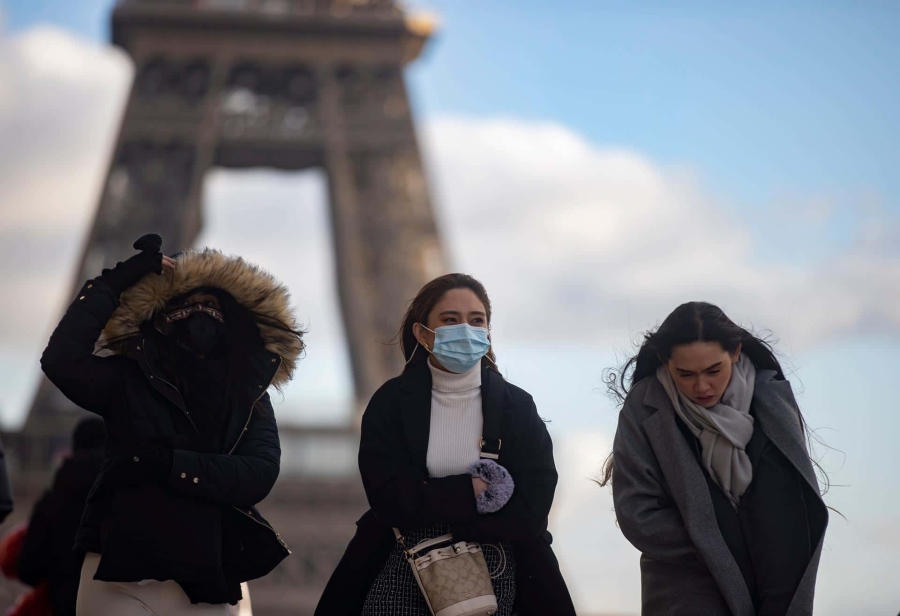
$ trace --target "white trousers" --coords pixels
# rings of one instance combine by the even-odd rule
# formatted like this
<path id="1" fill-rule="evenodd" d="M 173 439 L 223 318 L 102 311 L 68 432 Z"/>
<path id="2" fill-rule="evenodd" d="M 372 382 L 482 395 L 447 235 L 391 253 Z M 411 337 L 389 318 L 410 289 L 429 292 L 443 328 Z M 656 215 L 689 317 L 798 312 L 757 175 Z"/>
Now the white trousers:
<path id="1" fill-rule="evenodd" d="M 237 616 L 249 616 L 249 596 L 247 586 L 242 584 L 242 589 L 245 599 L 236 606 L 203 604 L 192 604 L 182 588 L 174 581 L 138 583 L 105 582 L 93 579 L 100 561 L 100 555 L 87 552 L 82 569 L 76 607 L 76 616 Z"/>

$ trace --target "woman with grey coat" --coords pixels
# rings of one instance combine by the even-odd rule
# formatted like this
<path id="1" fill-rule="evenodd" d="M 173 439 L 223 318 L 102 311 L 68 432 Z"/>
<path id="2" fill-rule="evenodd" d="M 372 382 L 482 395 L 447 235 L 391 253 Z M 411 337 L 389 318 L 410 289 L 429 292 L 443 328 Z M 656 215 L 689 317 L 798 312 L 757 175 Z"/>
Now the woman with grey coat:
<path id="1" fill-rule="evenodd" d="M 624 399 L 612 453 L 606 463 L 602 485 L 611 482 L 618 523 L 625 537 L 641 552 L 643 616 L 803 616 L 812 614 L 816 574 L 828 515 L 807 449 L 804 423 L 791 388 L 770 346 L 729 319 L 718 307 L 700 301 L 680 305 L 655 331 L 647 333 L 639 351 L 609 383 Z"/>

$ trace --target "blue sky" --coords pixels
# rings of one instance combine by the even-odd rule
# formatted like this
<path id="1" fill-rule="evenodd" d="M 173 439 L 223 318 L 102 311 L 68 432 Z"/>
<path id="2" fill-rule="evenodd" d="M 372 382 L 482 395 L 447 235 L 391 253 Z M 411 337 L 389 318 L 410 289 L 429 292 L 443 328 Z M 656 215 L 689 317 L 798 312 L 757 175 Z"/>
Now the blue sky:
<path id="1" fill-rule="evenodd" d="M 454 265 L 478 275 L 492 292 L 501 365 L 512 382 L 526 385 L 551 423 L 562 473 L 558 536 L 561 560 L 585 574 L 571 573 L 586 604 L 634 611 L 637 557 L 615 528 L 608 495 L 584 480 L 605 454 L 615 427 L 615 411 L 599 390 L 601 370 L 617 362 L 613 352 L 684 299 L 712 298 L 734 316 L 774 330 L 804 412 L 834 451 L 823 460 L 837 485 L 828 501 L 849 517 L 846 523 L 834 517 L 820 577 L 820 614 L 896 613 L 900 602 L 887 573 L 865 574 L 858 562 L 884 573 L 900 569 L 900 505 L 891 472 L 900 425 L 894 411 L 900 395 L 900 157 L 900 104 L 900 3 L 756 3 L 752 10 L 734 3 L 658 2 L 415 0 L 415 7 L 436 11 L 442 22 L 440 33 L 408 74 L 426 154 L 432 158 L 432 189 Z M 209 217 L 203 240 L 255 260 L 287 281 L 311 327 L 309 357 L 278 412 L 320 421 L 309 408 L 346 409 L 349 376 L 340 325 L 335 316 L 323 175 L 286 176 L 270 171 L 218 172 L 208 178 Z M 31 118 L 27 100 L 10 122 L 34 122 L 20 156 L 39 171 L 63 138 L 79 147 L 85 135 L 67 129 L 82 120 L 98 138 L 83 148 L 91 162 L 61 160 L 62 166 L 99 179 L 105 167 L 104 140 L 113 140 L 116 120 L 109 111 L 89 116 L 104 86 L 124 96 L 128 75 L 119 59 L 83 48 L 106 43 L 110 0 L 0 0 L 4 38 L 20 36 L 18 62 L 53 62 L 60 56 L 85 56 L 97 71 L 61 64 L 25 84 L 34 98 L 71 97 L 85 117 L 70 118 L 61 104 Z M 67 236 L 83 228 L 96 201 L 89 182 L 79 187 L 78 207 L 36 182 L 5 173 L 0 156 L 0 293 L 19 293 L 24 283 L 6 263 L 32 254 L 35 274 L 67 278 L 79 239 L 41 234 L 39 225 L 62 216 Z M 0 323 L 35 329 L 27 340 L 0 328 L 0 406 L 7 421 L 25 411 L 41 345 L 65 299 L 58 291 L 19 309 L 38 315 L 35 325 L 0 309 Z M 258 213 L 283 221 L 279 228 L 254 235 Z M 51 23 L 77 39 L 30 31 Z M 15 227 L 27 217 L 18 210 L 34 209 L 32 227 Z M 4 128 L 4 91 L 0 81 L 0 133 Z M 299 248 L 293 230 L 302 225 L 306 238 Z M 49 264 L 46 246 L 62 246 Z M 691 258 L 693 245 L 704 245 L 699 258 Z M 319 273 L 297 272 L 296 261 Z M 36 52 L 47 43 L 49 61 Z M 3 253 L 10 236 L 19 242 Z M 109 74 L 91 82 L 91 72 Z"/>
<path id="2" fill-rule="evenodd" d="M 761 207 L 788 194 L 831 193 L 848 202 L 874 192 L 888 208 L 900 208 L 900 177 L 894 172 L 900 155 L 900 116 L 895 109 L 900 83 L 892 74 L 900 62 L 900 4 L 893 2 L 766 2 L 753 4 L 709 2 L 600 2 L 588 0 L 503 2 L 499 0 L 416 1 L 410 4 L 439 13 L 443 31 L 411 74 L 419 111 L 427 115 L 451 113 L 512 115 L 521 118 L 553 118 L 594 141 L 636 148 L 665 163 L 683 163 L 702 167 L 708 182 L 746 208 Z M 96 40 L 107 40 L 110 0 L 5 0 L 6 28 L 12 32 L 39 23 L 54 23 Z M 847 225 L 835 224 L 836 240 Z"/>
<path id="3" fill-rule="evenodd" d="M 791 9 L 789 3 L 756 4 L 700 2 L 674 3 L 533 2 L 444 2 L 435 4 L 449 33 L 436 44 L 416 83 L 424 112 L 508 113 L 522 117 L 553 117 L 598 142 L 623 144 L 640 149 L 665 162 L 699 164 L 721 190 L 740 195 L 747 205 L 772 199 L 779 191 L 876 190 L 895 203 L 900 187 L 892 164 L 900 152 L 895 136 L 900 132 L 900 118 L 894 108 L 900 81 L 888 77 L 900 60 L 900 44 L 896 36 L 900 6 L 872 8 L 809 2 Z"/>
<path id="4" fill-rule="evenodd" d="M 446 35 L 438 37 L 425 62 L 411 71 L 421 109 L 426 113 L 510 114 L 519 117 L 556 119 L 596 142 L 636 148 L 663 163 L 701 168 L 706 185 L 748 214 L 748 225 L 775 227 L 782 202 L 799 197 L 831 203 L 835 211 L 816 241 L 800 244 L 772 242 L 760 251 L 802 261 L 825 252 L 824 244 L 847 244 L 859 221 L 858 203 L 866 201 L 897 212 L 900 207 L 900 176 L 895 172 L 900 158 L 900 114 L 895 113 L 900 80 L 892 77 L 893 67 L 900 65 L 900 39 L 895 35 L 900 19 L 900 3 L 754 3 L 751 10 L 745 3 L 667 2 L 426 2 L 419 3 L 440 14 Z"/>

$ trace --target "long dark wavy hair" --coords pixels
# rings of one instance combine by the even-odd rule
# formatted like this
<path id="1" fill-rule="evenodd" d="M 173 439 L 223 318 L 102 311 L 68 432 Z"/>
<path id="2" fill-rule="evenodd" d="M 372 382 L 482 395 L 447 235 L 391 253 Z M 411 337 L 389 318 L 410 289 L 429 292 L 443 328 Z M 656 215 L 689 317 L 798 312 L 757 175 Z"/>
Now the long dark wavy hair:
<path id="1" fill-rule="evenodd" d="M 608 370 L 604 376 L 604 380 L 611 395 L 621 407 L 632 388 L 643 379 L 655 375 L 657 369 L 669 361 L 674 347 L 699 341 L 719 343 L 725 352 L 734 353 L 740 345 L 741 353 L 749 358 L 758 370 L 774 370 L 778 380 L 785 380 L 784 371 L 773 350 L 772 346 L 767 340 L 736 324 L 718 307 L 710 303 L 694 301 L 680 305 L 667 317 L 657 329 L 646 332 L 637 353 L 626 361 L 620 368 Z M 598 483 L 603 487 L 613 480 L 613 455 L 611 452 L 605 462 Z M 800 413 L 800 422 L 805 438 L 807 434 L 805 421 Z"/>
<path id="2" fill-rule="evenodd" d="M 490 325 L 492 313 L 491 303 L 483 284 L 471 276 L 460 273 L 450 273 L 437 278 L 424 285 L 410 304 L 403 319 L 401 327 L 395 339 L 399 339 L 400 348 L 408 367 L 414 362 L 425 361 L 429 355 L 418 343 L 413 332 L 413 326 L 417 323 L 427 325 L 428 317 L 436 304 L 449 291 L 455 289 L 469 289 L 475 294 L 485 307 L 486 322 Z M 492 346 L 481 363 L 489 365 L 496 365 L 496 358 Z"/>

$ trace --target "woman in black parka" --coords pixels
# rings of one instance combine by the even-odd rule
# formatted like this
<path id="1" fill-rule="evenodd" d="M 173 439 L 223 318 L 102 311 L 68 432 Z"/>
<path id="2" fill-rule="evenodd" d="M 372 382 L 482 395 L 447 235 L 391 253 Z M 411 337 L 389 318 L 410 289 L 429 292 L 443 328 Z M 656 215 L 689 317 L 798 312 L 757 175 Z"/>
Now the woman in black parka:
<path id="1" fill-rule="evenodd" d="M 285 288 L 266 273 L 236 257 L 209 250 L 184 252 L 173 259 L 160 254 L 160 236 L 143 236 L 134 246 L 143 252 L 86 282 L 53 334 L 40 362 L 49 379 L 73 402 L 105 418 L 108 437 L 102 470 L 90 493 L 74 549 L 85 555 L 77 606 L 79 616 L 148 614 L 227 614 L 229 605 L 241 600 L 240 583 L 266 574 L 291 552 L 254 506 L 268 495 L 279 473 L 280 455 L 278 432 L 267 389 L 288 383 L 303 347 Z"/>
<path id="2" fill-rule="evenodd" d="M 357 522 L 357 531 L 319 601 L 316 616 L 426 616 L 429 611 L 391 529 L 398 526 L 409 545 L 452 532 L 455 540 L 477 541 L 497 547 L 484 549 L 501 615 L 574 614 L 571 600 L 550 545 L 548 518 L 557 481 L 550 437 L 529 393 L 506 382 L 494 367 L 488 332 L 492 306 L 481 283 L 467 275 L 451 273 L 427 284 L 412 302 L 401 328 L 401 349 L 407 362 L 403 374 L 385 383 L 373 396 L 363 416 L 359 460 L 360 472 L 371 509 Z M 496 465 L 507 471 L 515 488 L 484 480 L 477 464 L 495 464 L 478 458 L 483 452 L 497 454 Z M 498 437 L 481 440 L 495 431 Z M 500 553 L 507 555 L 504 569 Z"/>

